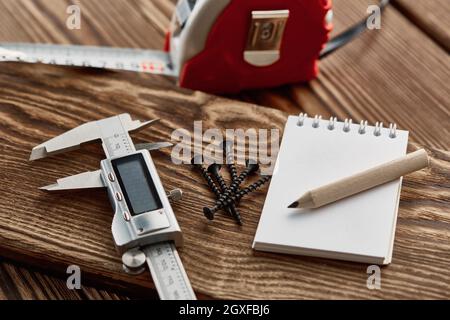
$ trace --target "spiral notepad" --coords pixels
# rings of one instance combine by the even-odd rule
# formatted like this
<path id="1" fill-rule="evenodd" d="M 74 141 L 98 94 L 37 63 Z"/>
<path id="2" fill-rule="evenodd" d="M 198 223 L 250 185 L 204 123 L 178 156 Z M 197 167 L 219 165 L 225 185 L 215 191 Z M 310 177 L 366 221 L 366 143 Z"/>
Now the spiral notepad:
<path id="1" fill-rule="evenodd" d="M 408 135 L 407 131 L 398 130 L 394 124 L 384 128 L 382 122 L 370 127 L 365 120 L 355 125 L 350 119 L 340 122 L 335 118 L 325 120 L 318 116 L 310 118 L 303 114 L 299 116 L 290 116 L 285 127 L 283 138 L 271 182 L 253 244 L 253 248 L 257 250 L 314 256 L 377 264 L 387 264 L 391 262 L 401 184 L 399 179 L 317 209 L 288 209 L 288 205 L 306 191 L 326 184 L 394 159 L 406 154 Z"/>

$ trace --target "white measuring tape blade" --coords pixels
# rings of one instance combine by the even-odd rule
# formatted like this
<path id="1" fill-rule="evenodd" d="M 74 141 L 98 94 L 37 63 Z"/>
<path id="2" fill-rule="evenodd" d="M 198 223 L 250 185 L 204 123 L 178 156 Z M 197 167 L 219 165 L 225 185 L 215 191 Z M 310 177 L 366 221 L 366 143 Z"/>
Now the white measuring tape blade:
<path id="1" fill-rule="evenodd" d="M 143 248 L 143 252 L 145 253 L 150 271 L 161 300 L 196 300 L 196 297 L 181 261 L 175 246 L 172 242 L 166 242 L 147 246 Z"/>
<path id="2" fill-rule="evenodd" d="M 10 61 L 30 63 L 39 63 L 66 66 L 91 67 L 96 68 L 121 70 L 150 73 L 155 74 L 162 74 L 172 76 L 178 76 L 172 65 L 170 55 L 166 52 L 154 50 L 89 46 L 18 43 L 0 43 L 0 62 L 5 61 Z"/>

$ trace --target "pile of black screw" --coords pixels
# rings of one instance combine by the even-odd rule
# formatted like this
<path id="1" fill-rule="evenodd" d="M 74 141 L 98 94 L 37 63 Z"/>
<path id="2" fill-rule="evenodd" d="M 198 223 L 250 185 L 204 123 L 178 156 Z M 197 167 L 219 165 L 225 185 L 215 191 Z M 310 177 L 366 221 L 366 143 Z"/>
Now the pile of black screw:
<path id="1" fill-rule="evenodd" d="M 236 207 L 244 196 L 252 193 L 270 180 L 272 176 L 262 176 L 255 182 L 244 188 L 241 188 L 241 184 L 246 181 L 248 177 L 257 173 L 259 169 L 259 164 L 255 161 L 247 160 L 245 169 L 239 174 L 238 174 L 233 154 L 233 142 L 229 141 L 224 141 L 221 145 L 225 154 L 225 163 L 228 169 L 231 179 L 229 187 L 220 172 L 222 165 L 213 162 L 207 169 L 202 165 L 203 161 L 202 156 L 196 156 L 192 158 L 191 163 L 193 167 L 199 170 L 210 189 L 216 195 L 216 200 L 212 208 L 204 207 L 203 210 L 204 215 L 210 220 L 214 219 L 215 213 L 222 209 L 230 216 L 234 218 L 239 225 L 242 225 L 242 219 L 240 214 Z"/>

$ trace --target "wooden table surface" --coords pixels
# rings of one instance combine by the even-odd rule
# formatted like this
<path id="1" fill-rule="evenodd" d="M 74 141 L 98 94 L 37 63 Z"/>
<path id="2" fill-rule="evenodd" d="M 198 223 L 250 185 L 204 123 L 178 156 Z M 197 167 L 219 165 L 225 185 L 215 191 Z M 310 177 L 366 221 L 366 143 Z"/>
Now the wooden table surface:
<path id="1" fill-rule="evenodd" d="M 184 203 L 174 206 L 187 241 L 181 255 L 194 287 L 203 298 L 450 298 L 450 152 L 450 62 L 448 53 L 450 40 L 450 2 L 443 0 L 398 0 L 386 10 L 381 31 L 368 32 L 340 51 L 321 61 L 321 75 L 313 82 L 266 90 L 249 91 L 232 97 L 221 98 L 177 88 L 172 80 L 159 76 L 119 72 L 103 72 L 47 66 L 33 66 L 7 63 L 0 66 L 0 158 L 3 201 L 0 207 L 0 257 L 0 299 L 118 299 L 154 297 L 151 281 L 144 275 L 133 279 L 120 273 L 120 264 L 107 231 L 110 212 L 106 196 L 100 193 L 85 205 L 66 205 L 85 199 L 85 195 L 44 196 L 35 189 L 62 176 L 95 168 L 101 156 L 101 150 L 90 146 L 85 153 L 79 152 L 31 165 L 26 161 L 32 146 L 83 122 L 126 111 L 142 119 L 155 116 L 165 119 L 154 130 L 136 135 L 139 140 L 168 138 L 175 127 L 191 127 L 193 120 L 203 119 L 207 126 L 281 128 L 287 115 L 302 112 L 360 120 L 396 122 L 400 128 L 410 131 L 410 151 L 424 146 L 432 157 L 432 168 L 404 178 L 392 265 L 382 269 L 382 290 L 366 289 L 366 265 L 320 259 L 252 252 L 250 247 L 264 198 L 264 191 L 247 202 L 241 208 L 247 222 L 241 230 L 225 217 L 208 224 L 199 213 L 203 205 L 210 203 L 210 196 L 195 174 L 183 166 L 175 175 L 164 151 L 155 158 L 165 187 L 176 187 L 179 183 L 192 188 Z M 67 0 L 0 0 L 0 41 L 24 41 L 160 48 L 174 6 L 171 0 L 106 1 L 69 1 L 82 7 L 82 30 L 68 30 L 65 26 Z M 369 1 L 334 0 L 336 33 L 364 15 Z M 65 267 L 74 260 L 86 274 L 82 290 L 68 291 L 65 282 Z M 101 224 L 98 231 L 86 236 L 85 229 L 95 223 Z M 67 214 L 68 223 L 56 230 L 62 214 Z M 82 216 L 85 208 L 96 210 L 96 216 Z"/>

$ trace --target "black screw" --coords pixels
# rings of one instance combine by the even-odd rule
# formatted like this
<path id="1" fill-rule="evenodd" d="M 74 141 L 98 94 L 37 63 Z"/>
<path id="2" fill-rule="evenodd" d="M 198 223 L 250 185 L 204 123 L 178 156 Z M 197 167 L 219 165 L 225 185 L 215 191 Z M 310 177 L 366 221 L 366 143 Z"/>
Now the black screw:
<path id="1" fill-rule="evenodd" d="M 219 189 L 211 177 L 208 173 L 207 169 L 203 167 L 202 162 L 203 162 L 203 158 L 200 154 L 200 156 L 196 156 L 191 159 L 191 164 L 200 171 L 204 179 L 211 190 L 216 196 L 219 199 L 222 195 L 221 191 Z M 228 213 L 230 216 L 234 216 L 233 207 L 235 211 L 235 209 L 234 205 L 232 206 L 228 206 L 225 208 Z M 214 220 L 214 214 L 205 216 L 210 220 Z"/>
<path id="2" fill-rule="evenodd" d="M 197 157 L 200 157 L 202 160 L 202 156 L 198 156 L 191 158 L 191 164 L 200 171 L 204 179 L 211 190 L 218 198 L 222 195 L 219 189 L 216 185 L 215 183 L 208 173 L 206 168 L 205 168 L 199 163 L 197 163 L 202 161 L 196 161 L 200 158 Z"/>
<path id="3" fill-rule="evenodd" d="M 233 149 L 233 141 L 227 140 L 226 141 L 222 141 L 221 145 L 224 153 L 225 153 L 225 162 L 229 170 L 231 178 L 232 183 L 236 182 L 238 178 L 237 170 L 236 166 L 234 162 Z"/>
<path id="4" fill-rule="evenodd" d="M 208 173 L 212 174 L 217 181 L 222 192 L 226 192 L 228 189 L 226 183 L 220 173 L 221 167 L 221 165 L 216 163 L 212 163 L 214 164 L 209 165 L 207 170 L 208 172 Z"/>
<path id="5" fill-rule="evenodd" d="M 214 207 L 211 208 L 205 207 L 203 209 L 205 216 L 210 215 L 214 215 L 214 213 L 226 206 L 233 203 L 236 203 L 244 196 L 253 192 L 266 183 L 271 179 L 271 176 L 265 176 L 254 183 L 235 194 L 225 193 L 216 201 Z"/>
<path id="6" fill-rule="evenodd" d="M 246 168 L 239 176 L 231 185 L 230 188 L 230 192 L 232 193 L 240 189 L 239 188 L 239 187 L 244 180 L 250 175 L 257 171 L 259 168 L 259 164 L 253 160 L 247 160 L 246 163 Z"/>
<path id="7" fill-rule="evenodd" d="M 221 165 L 216 163 L 212 163 L 208 168 L 208 172 L 213 175 L 219 184 L 219 186 L 222 192 L 222 196 L 225 194 L 229 193 L 230 191 L 227 186 L 225 181 L 220 173 Z M 230 209 L 230 211 L 238 223 L 238 224 L 242 225 L 242 221 L 240 213 L 237 211 L 234 203 L 231 203 L 227 205 Z M 209 214 L 207 215 L 205 214 L 208 218 Z"/>

